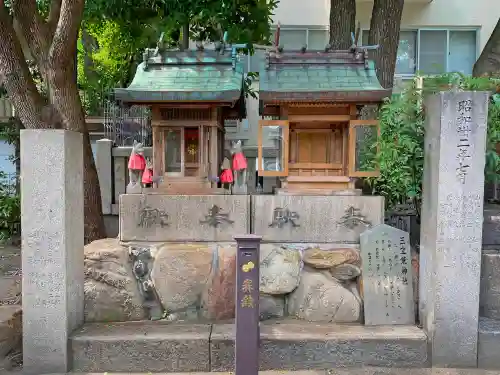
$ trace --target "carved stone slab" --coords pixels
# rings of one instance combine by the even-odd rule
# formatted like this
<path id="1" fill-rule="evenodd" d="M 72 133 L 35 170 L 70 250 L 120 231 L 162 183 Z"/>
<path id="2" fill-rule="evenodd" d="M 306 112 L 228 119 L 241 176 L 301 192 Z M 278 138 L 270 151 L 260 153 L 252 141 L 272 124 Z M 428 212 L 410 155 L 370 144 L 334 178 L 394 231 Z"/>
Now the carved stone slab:
<path id="1" fill-rule="evenodd" d="M 372 226 L 384 223 L 384 197 L 366 196 L 285 196 L 257 195 L 252 197 L 252 209 L 253 233 L 263 237 L 263 241 L 278 242 L 326 242 L 359 243 L 359 234 Z"/>
<path id="2" fill-rule="evenodd" d="M 120 208 L 119 217 L 121 241 L 151 241 L 155 242 L 174 241 L 233 241 L 234 235 L 245 234 L 249 233 L 249 196 L 213 195 L 198 195 L 194 196 L 180 195 L 145 194 L 125 194 L 120 196 Z"/>
<path id="3" fill-rule="evenodd" d="M 400 324 L 407 325 L 415 323 L 415 317 L 413 296 L 411 254 L 409 237 L 409 233 L 385 224 L 381 224 L 365 232 L 360 235 L 361 250 L 365 325 L 395 325 Z"/>

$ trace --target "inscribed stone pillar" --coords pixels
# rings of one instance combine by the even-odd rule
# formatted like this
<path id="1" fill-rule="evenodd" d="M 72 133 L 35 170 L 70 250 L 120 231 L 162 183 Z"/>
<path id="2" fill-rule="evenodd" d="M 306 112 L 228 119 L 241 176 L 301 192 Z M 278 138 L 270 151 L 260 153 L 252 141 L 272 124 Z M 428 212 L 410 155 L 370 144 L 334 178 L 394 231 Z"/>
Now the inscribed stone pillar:
<path id="1" fill-rule="evenodd" d="M 102 210 L 104 215 L 111 215 L 113 186 L 112 179 L 113 160 L 112 155 L 112 149 L 113 141 L 108 139 L 101 139 L 96 141 L 96 165 L 100 186 L 102 205 Z"/>
<path id="2" fill-rule="evenodd" d="M 69 370 L 70 354 L 68 347 L 68 337 L 73 330 L 82 324 L 84 300 L 83 287 L 84 277 L 83 260 L 84 233 L 83 210 L 83 149 L 82 134 L 63 130 L 21 130 L 21 167 L 22 259 L 23 281 L 22 293 L 23 307 L 23 366 L 25 371 L 32 374 L 49 373 L 64 373 Z"/>
<path id="3" fill-rule="evenodd" d="M 420 259 L 420 318 L 430 340 L 433 367 L 477 367 L 477 345 L 483 214 L 484 176 L 488 98 L 487 92 L 442 92 L 428 98 L 426 105 L 426 124 Z"/>

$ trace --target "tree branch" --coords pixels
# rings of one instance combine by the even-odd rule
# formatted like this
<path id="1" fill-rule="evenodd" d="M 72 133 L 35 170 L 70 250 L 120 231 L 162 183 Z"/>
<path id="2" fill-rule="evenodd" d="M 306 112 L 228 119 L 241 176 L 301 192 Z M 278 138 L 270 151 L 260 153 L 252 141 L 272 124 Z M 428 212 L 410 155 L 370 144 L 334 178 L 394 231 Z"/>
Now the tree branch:
<path id="1" fill-rule="evenodd" d="M 48 32 L 51 38 L 53 37 L 59 20 L 61 9 L 62 0 L 52 0 L 51 3 L 50 7 L 50 11 L 47 22 L 48 28 Z"/>
<path id="2" fill-rule="evenodd" d="M 57 60 L 57 64 L 62 64 L 70 62 L 74 57 L 76 53 L 78 34 L 84 10 L 84 0 L 62 0 L 60 15 L 49 52 L 49 59 L 52 64 Z"/>
<path id="3" fill-rule="evenodd" d="M 49 17 L 47 20 L 47 26 L 50 37 L 53 38 L 56 30 L 57 24 L 59 22 L 59 18 L 61 14 L 61 6 L 62 0 L 52 0 L 50 4 L 50 8 Z"/>
<path id="4" fill-rule="evenodd" d="M 0 38 L 0 78 L 7 92 L 9 98 L 12 102 L 21 121 L 26 128 L 44 128 L 53 127 L 52 123 L 44 121 L 44 114 L 52 112 L 50 107 L 38 91 L 30 73 L 20 44 L 5 7 L 0 7 L 0 30 L 2 30 L 2 35 Z"/>
<path id="5" fill-rule="evenodd" d="M 12 10 L 16 23 L 18 24 L 26 42 L 34 58 L 38 64 L 42 64 L 41 69 L 45 66 L 49 43 L 46 24 L 38 12 L 36 2 L 35 0 L 12 0 Z"/>

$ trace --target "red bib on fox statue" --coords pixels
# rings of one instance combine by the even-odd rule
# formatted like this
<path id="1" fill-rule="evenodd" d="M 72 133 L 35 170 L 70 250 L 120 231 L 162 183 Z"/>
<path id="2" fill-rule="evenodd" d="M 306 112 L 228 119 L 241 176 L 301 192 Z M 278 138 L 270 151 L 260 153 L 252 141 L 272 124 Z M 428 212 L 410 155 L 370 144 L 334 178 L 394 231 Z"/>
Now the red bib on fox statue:
<path id="1" fill-rule="evenodd" d="M 152 182 L 153 173 L 152 169 L 146 167 L 144 170 L 142 177 L 142 183 L 145 184 L 152 184 L 153 180 Z"/>
<path id="2" fill-rule="evenodd" d="M 232 194 L 247 194 L 247 161 L 243 153 L 242 148 L 242 143 L 239 139 L 237 142 L 233 142 L 231 150 L 232 158 L 232 164 L 234 184 L 232 190 Z"/>
<path id="3" fill-rule="evenodd" d="M 220 179 L 221 183 L 225 183 L 229 184 L 233 183 L 233 174 L 231 170 L 229 169 L 225 169 L 227 170 L 223 170 L 220 176 Z"/>
<path id="4" fill-rule="evenodd" d="M 235 171 L 239 171 L 247 169 L 247 161 L 242 151 L 241 146 L 241 141 L 238 141 L 233 147 L 233 156 L 232 169 Z"/>
<path id="5" fill-rule="evenodd" d="M 143 155 L 142 155 L 133 151 L 132 152 L 129 159 L 128 165 L 128 169 L 131 170 L 143 171 L 145 169 L 146 165 L 146 161 Z"/>
<path id="6" fill-rule="evenodd" d="M 129 176 L 129 182 L 126 189 L 127 194 L 140 194 L 142 191 L 142 184 L 141 186 L 142 176 L 143 172 L 146 166 L 146 161 L 143 155 L 144 150 L 142 144 L 134 140 L 131 154 L 129 158 L 128 164 Z"/>

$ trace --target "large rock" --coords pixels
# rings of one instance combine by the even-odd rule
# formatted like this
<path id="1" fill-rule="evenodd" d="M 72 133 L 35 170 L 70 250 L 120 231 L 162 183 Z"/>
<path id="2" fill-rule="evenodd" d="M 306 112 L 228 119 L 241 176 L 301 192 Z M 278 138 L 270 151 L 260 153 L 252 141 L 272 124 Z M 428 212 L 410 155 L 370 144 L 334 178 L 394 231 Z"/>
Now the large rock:
<path id="1" fill-rule="evenodd" d="M 285 313 L 285 295 L 272 295 L 260 294 L 259 303 L 260 316 L 260 320 L 265 320 L 277 318 L 283 318 Z"/>
<path id="2" fill-rule="evenodd" d="M 299 284 L 301 264 L 301 256 L 299 251 L 295 249 L 291 249 L 286 247 L 273 244 L 262 244 L 260 250 L 260 292 L 271 295 L 282 294 L 286 294 L 292 292 Z"/>
<path id="3" fill-rule="evenodd" d="M 309 269 L 304 269 L 302 273 L 299 285 L 297 289 L 289 295 L 288 302 L 288 311 L 290 315 L 295 316 L 300 319 L 316 322 L 333 322 L 340 323 L 359 322 L 362 314 L 362 306 L 361 299 L 333 278 L 328 271 L 317 271 Z M 352 290 L 353 286 L 347 286 Z"/>
<path id="4" fill-rule="evenodd" d="M 318 269 L 328 269 L 345 263 L 356 264 L 360 264 L 360 254 L 355 248 L 344 248 L 324 250 L 317 248 L 310 248 L 305 251 L 303 260 L 305 264 Z"/>
<path id="5" fill-rule="evenodd" d="M 361 275 L 361 269 L 357 266 L 353 264 L 346 263 L 332 268 L 330 270 L 330 274 L 336 279 L 343 282 L 344 281 L 354 280 L 355 279 Z"/>
<path id="6" fill-rule="evenodd" d="M 163 306 L 166 310 L 167 314 L 171 314 L 175 315 L 184 313 L 188 310 L 193 310 L 197 311 L 201 306 L 202 297 L 211 276 L 213 254 L 216 249 L 215 245 L 211 246 L 207 244 L 165 244 L 156 248 L 155 253 L 155 260 L 151 275 L 155 287 Z"/>
<path id="7" fill-rule="evenodd" d="M 236 270 L 236 247 L 232 246 L 220 246 L 214 245 L 216 248 L 213 253 L 213 268 L 204 293 L 202 303 L 205 317 L 211 320 L 217 321 L 235 318 Z"/>
<path id="8" fill-rule="evenodd" d="M 6 306 L 0 306 L 0 359 L 13 350 L 20 348 L 22 336 L 22 309 L 20 305 L 10 305 Z"/>
<path id="9" fill-rule="evenodd" d="M 91 243 L 84 248 L 85 258 L 84 262 L 85 268 L 85 281 L 84 285 L 85 297 L 85 322 L 128 321 L 148 319 L 142 304 L 142 297 L 139 292 L 135 277 L 128 259 L 128 249 L 120 245 L 117 239 L 103 239 Z"/>

